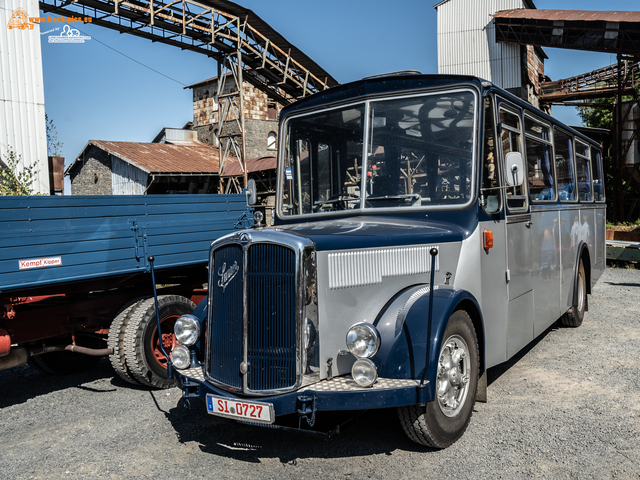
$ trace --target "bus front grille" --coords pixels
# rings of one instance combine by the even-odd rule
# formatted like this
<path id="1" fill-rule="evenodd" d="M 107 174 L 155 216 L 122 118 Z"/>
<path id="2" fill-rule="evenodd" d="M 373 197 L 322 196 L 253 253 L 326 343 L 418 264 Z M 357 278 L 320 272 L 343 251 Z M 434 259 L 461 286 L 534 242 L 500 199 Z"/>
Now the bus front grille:
<path id="1" fill-rule="evenodd" d="M 210 354 L 208 377 L 216 383 L 236 389 L 263 393 L 296 387 L 296 255 L 294 250 L 279 244 L 257 243 L 249 246 L 245 256 L 243 247 L 238 244 L 226 244 L 214 251 L 213 270 L 210 274 L 211 290 L 212 295 L 209 334 Z M 240 366 L 243 361 L 248 365 L 247 382 L 244 386 Z M 243 325 L 245 316 L 247 324 L 244 330 Z M 246 359 L 244 353 L 246 347 Z"/>

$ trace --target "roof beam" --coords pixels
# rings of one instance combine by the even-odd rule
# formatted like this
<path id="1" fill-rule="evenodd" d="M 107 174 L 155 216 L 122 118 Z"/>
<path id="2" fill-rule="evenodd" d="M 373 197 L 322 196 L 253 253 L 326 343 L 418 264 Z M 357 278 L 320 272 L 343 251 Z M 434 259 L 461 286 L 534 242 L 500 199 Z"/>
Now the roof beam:
<path id="1" fill-rule="evenodd" d="M 640 15 L 636 12 L 598 12 L 559 10 L 541 10 L 517 9 L 497 12 L 494 17 L 497 42 L 602 52 L 621 54 L 640 55 Z"/>

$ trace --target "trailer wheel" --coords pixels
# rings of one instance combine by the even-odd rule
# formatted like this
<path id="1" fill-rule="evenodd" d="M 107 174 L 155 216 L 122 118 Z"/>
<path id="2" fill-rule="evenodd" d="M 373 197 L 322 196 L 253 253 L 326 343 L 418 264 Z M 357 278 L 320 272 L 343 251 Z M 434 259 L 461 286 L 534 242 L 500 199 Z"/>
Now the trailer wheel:
<path id="1" fill-rule="evenodd" d="M 30 360 L 31 364 L 48 373 L 60 375 L 76 374 L 91 369 L 99 362 L 101 357 L 81 354 L 68 351 L 60 351 L 31 356 Z M 105 344 L 104 339 L 95 336 L 83 334 L 75 334 L 76 343 L 82 346 L 100 349 L 105 348 Z M 70 336 L 64 338 L 59 341 L 60 344 L 71 344 L 73 341 Z"/>
<path id="2" fill-rule="evenodd" d="M 134 378 L 142 384 L 153 388 L 168 388 L 173 386 L 173 379 L 169 378 L 167 372 L 167 361 L 160 348 L 161 340 L 165 350 L 169 355 L 176 344 L 173 327 L 178 317 L 184 314 L 192 313 L 195 307 L 194 303 L 184 297 L 175 295 L 158 296 L 158 303 L 162 330 L 160 337 L 158 333 L 154 298 L 142 300 L 135 304 L 131 311 L 125 334 L 124 341 L 126 364 Z"/>
<path id="3" fill-rule="evenodd" d="M 571 327 L 573 328 L 578 327 L 582 324 L 585 312 L 587 308 L 587 300 L 586 277 L 583 261 L 580 260 L 578 271 L 578 277 L 576 286 L 578 290 L 577 301 L 577 305 L 572 306 L 571 312 L 565 313 L 561 318 L 561 325 L 565 327 Z"/>
<path id="4" fill-rule="evenodd" d="M 113 349 L 113 353 L 109 357 L 112 366 L 117 375 L 128 383 L 139 385 L 139 382 L 135 379 L 126 363 L 125 351 L 124 346 L 126 329 L 134 307 L 142 298 L 136 298 L 123 306 L 115 317 L 111 324 L 108 336 L 108 347 Z"/>
<path id="5" fill-rule="evenodd" d="M 398 408 L 400 421 L 407 436 L 416 443 L 435 448 L 444 448 L 452 444 L 461 437 L 470 422 L 476 394 L 479 370 L 479 358 L 477 341 L 474 328 L 470 318 L 464 310 L 458 310 L 450 316 L 445 332 L 439 356 L 437 376 L 435 386 L 435 399 L 423 407 L 416 405 Z"/>

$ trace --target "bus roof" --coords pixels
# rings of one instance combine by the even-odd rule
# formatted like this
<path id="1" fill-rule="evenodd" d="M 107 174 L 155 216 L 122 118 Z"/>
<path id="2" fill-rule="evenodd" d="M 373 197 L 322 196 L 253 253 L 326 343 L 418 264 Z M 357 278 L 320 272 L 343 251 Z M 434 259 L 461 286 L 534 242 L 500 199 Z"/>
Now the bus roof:
<path id="1" fill-rule="evenodd" d="M 520 107 L 529 111 L 551 123 L 569 131 L 575 136 L 599 147 L 599 143 L 593 140 L 569 126 L 564 124 L 526 101 L 492 83 L 475 76 L 461 75 L 423 74 L 412 71 L 406 71 L 369 77 L 356 81 L 336 86 L 297 101 L 285 107 L 281 112 L 281 119 L 300 111 L 317 109 L 325 106 L 351 102 L 357 99 L 372 98 L 437 88 L 446 88 L 458 85 L 473 85 L 484 95 L 494 93 L 499 95 Z"/>

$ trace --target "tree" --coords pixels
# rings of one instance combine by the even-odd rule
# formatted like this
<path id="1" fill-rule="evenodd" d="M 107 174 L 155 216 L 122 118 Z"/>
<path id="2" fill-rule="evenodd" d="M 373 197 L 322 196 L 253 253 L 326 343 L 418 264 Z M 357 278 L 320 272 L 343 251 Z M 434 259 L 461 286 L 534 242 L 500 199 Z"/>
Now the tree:
<path id="1" fill-rule="evenodd" d="M 591 103 L 603 105 L 600 107 L 595 107 L 591 106 L 585 107 L 578 107 L 578 114 L 585 126 L 593 128 L 601 128 L 611 130 L 613 126 L 613 109 L 614 97 L 609 98 L 597 99 L 591 101 Z"/>
<path id="2" fill-rule="evenodd" d="M 0 162 L 0 172 L 0 196 L 24 196 L 33 195 L 34 191 L 31 186 L 35 181 L 38 173 L 37 164 L 28 165 L 24 165 L 20 170 L 19 166 L 21 162 L 21 155 L 17 154 L 10 146 L 4 158 L 4 162 Z"/>
<path id="3" fill-rule="evenodd" d="M 62 156 L 62 151 L 63 143 L 58 140 L 57 130 L 52 120 L 49 119 L 45 112 L 46 133 L 47 137 L 47 148 L 48 156 Z"/>

